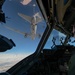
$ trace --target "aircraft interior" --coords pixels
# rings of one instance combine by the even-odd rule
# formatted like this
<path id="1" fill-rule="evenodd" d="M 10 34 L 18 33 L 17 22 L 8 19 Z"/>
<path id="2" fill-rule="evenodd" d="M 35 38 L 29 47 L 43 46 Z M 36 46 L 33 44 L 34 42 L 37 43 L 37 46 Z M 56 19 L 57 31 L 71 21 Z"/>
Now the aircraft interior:
<path id="1" fill-rule="evenodd" d="M 67 42 L 69 42 L 71 37 L 74 37 L 75 33 L 74 31 L 73 33 L 73 27 L 75 23 L 74 21 L 75 19 L 75 0 L 66 0 L 66 3 L 65 1 L 64 3 L 65 0 L 36 0 L 42 14 L 45 20 L 47 25 L 43 35 L 41 39 L 35 52 L 18 63 L 9 69 L 5 72 L 4 73 L 0 73 L 0 75 L 61 75 L 60 72 L 60 68 L 58 67 L 62 64 L 66 63 L 68 68 L 70 69 L 67 70 L 66 70 L 64 74 L 61 74 L 64 75 L 75 75 L 74 69 L 75 70 L 73 66 L 73 68 L 69 68 L 72 66 L 70 65 L 74 65 L 74 63 L 72 64 L 72 60 L 71 62 L 72 57 L 75 53 L 75 46 L 73 45 L 71 45 Z M 62 38 L 60 39 L 62 40 L 59 39 L 61 43 L 60 45 L 55 44 L 55 42 L 54 37 L 52 41 L 53 45 L 52 48 L 48 49 L 50 48 L 44 48 L 48 40 L 49 38 L 50 40 L 50 35 L 53 30 L 54 29 L 55 29 L 62 33 L 66 35 L 65 40 L 64 38 L 64 42 Z"/>
<path id="2" fill-rule="evenodd" d="M 2 7 L 5 1 L 6 0 L 0 0 L 0 22 L 6 23 L 5 18 L 5 14 L 2 10 Z"/>

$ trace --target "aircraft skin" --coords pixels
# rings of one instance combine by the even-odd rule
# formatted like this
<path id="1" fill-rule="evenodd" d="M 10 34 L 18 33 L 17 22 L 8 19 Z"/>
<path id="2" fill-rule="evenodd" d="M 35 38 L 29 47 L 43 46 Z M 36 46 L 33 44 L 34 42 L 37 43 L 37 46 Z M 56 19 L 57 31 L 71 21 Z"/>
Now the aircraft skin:
<path id="1" fill-rule="evenodd" d="M 37 24 L 43 20 L 44 19 L 40 17 L 39 13 L 37 13 L 34 15 L 33 16 L 33 17 L 28 16 L 20 13 L 18 13 L 18 15 L 29 22 L 31 26 L 31 32 L 29 33 L 22 32 L 16 29 L 10 28 L 12 27 L 4 26 L 4 27 L 8 29 L 19 33 L 25 36 L 26 37 L 30 36 L 32 40 L 34 40 L 36 36 L 37 37 L 39 38 L 43 35 L 35 33 L 37 32 Z"/>
<path id="2" fill-rule="evenodd" d="M 31 25 L 31 37 L 33 40 L 36 36 L 37 25 Z"/>
<path id="3" fill-rule="evenodd" d="M 32 39 L 35 39 L 36 36 L 40 37 L 42 35 L 40 34 L 36 34 L 37 28 L 37 24 L 43 20 L 44 19 L 40 17 L 39 13 L 34 14 L 33 17 L 28 16 L 20 13 L 18 13 L 18 15 L 29 22 L 31 26 L 31 34 L 30 35 Z"/>

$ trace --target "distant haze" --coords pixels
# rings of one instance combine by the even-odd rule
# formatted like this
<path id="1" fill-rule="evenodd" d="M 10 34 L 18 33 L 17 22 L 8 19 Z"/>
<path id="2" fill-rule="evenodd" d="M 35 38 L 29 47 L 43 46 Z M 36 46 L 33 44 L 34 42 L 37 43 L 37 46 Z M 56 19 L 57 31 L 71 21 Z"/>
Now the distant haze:
<path id="1" fill-rule="evenodd" d="M 21 54 L 17 55 L 13 54 L 0 54 L 0 73 L 3 72 L 5 72 L 6 71 L 17 63 L 29 55 L 27 54 Z"/>

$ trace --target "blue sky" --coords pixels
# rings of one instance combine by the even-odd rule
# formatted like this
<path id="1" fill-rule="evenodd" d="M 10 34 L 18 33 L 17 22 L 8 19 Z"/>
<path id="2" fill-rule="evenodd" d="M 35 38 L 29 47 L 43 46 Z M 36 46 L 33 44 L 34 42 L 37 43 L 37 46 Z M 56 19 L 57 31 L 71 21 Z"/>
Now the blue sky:
<path id="1" fill-rule="evenodd" d="M 24 1 L 22 0 L 6 0 L 2 8 L 4 13 L 5 13 L 5 16 L 10 18 L 8 19 L 6 19 L 6 24 L 4 24 L 0 23 L 0 34 L 5 36 L 9 38 L 10 39 L 11 39 L 15 42 L 16 46 L 17 47 L 13 47 L 12 49 L 5 52 L 0 53 L 0 65 L 4 63 L 4 64 L 7 63 L 11 63 L 13 60 L 13 64 L 15 59 L 16 61 L 16 62 L 29 55 L 30 54 L 32 54 L 36 49 L 38 45 L 41 38 L 39 39 L 40 38 L 35 38 L 35 40 L 33 40 L 29 37 L 25 38 L 24 36 L 20 34 L 10 30 L 4 27 L 4 26 L 8 26 L 13 28 L 16 29 L 17 29 L 24 32 L 30 33 L 30 24 L 26 21 L 20 17 L 19 18 L 18 13 L 22 13 L 26 15 L 32 16 L 35 14 L 33 13 L 40 12 L 38 6 L 36 5 L 34 8 L 33 4 L 37 4 L 36 2 L 36 0 L 32 0 L 28 5 L 24 5 L 19 2 Z M 53 45 L 52 40 L 51 42 L 53 35 L 54 37 L 58 37 L 56 40 L 57 44 L 61 43 L 58 41 L 60 36 L 64 36 L 61 34 L 57 32 L 59 31 L 54 30 L 51 35 L 51 37 L 48 37 L 51 39 L 48 39 L 47 44 L 46 43 L 45 48 L 51 48 L 49 47 Z M 43 33 L 46 27 L 46 25 L 44 21 L 42 21 L 42 22 L 38 24 L 37 34 L 38 33 Z M 8 62 L 5 60 L 9 60 Z M 42 17 L 41 13 L 40 14 Z"/>
<path id="2" fill-rule="evenodd" d="M 30 33 L 30 24 L 26 21 L 22 19 L 22 18 L 18 16 L 18 12 L 21 13 L 25 14 L 26 15 L 32 16 L 35 14 L 33 13 L 40 12 L 38 7 L 37 4 L 34 8 L 33 5 L 34 4 L 36 4 L 35 0 L 34 0 L 31 2 L 26 6 L 27 5 L 23 5 L 19 2 L 21 2 L 21 0 L 10 0 L 12 1 L 6 0 L 3 6 L 3 12 L 5 13 L 6 17 L 8 17 L 11 19 L 6 19 L 6 24 L 0 24 L 0 34 L 1 34 L 9 38 L 10 39 L 11 39 L 15 42 L 16 46 L 17 47 L 14 47 L 10 50 L 8 50 L 5 52 L 0 53 L 0 65 L 1 69 L 0 70 L 1 72 L 8 69 L 10 67 L 17 63 L 17 62 L 21 60 L 25 57 L 33 53 L 36 49 L 38 45 L 41 38 L 39 39 L 40 38 L 35 38 L 35 40 L 32 40 L 30 37 L 26 38 L 22 35 L 13 31 L 10 30 L 4 27 L 4 26 L 8 26 L 13 28 L 16 29 L 17 29 L 24 32 Z M 42 35 L 46 27 L 46 25 L 44 21 L 42 21 L 42 22 L 38 24 L 37 31 L 37 33 L 42 33 Z M 48 45 L 49 47 L 51 46 L 49 45 Z M 40 14 L 42 17 L 41 13 Z M 55 33 L 54 31 L 53 33 Z M 51 42 L 50 44 L 52 44 Z"/>
<path id="3" fill-rule="evenodd" d="M 29 23 L 20 17 L 19 18 L 18 13 L 22 13 L 26 15 L 28 15 L 32 17 L 34 14 L 34 13 L 39 12 L 41 16 L 42 16 L 37 5 L 34 7 L 33 8 L 33 4 L 36 4 L 35 0 L 31 1 L 28 5 L 24 5 L 20 3 L 22 0 L 10 0 L 12 1 L 6 0 L 2 8 L 3 12 L 4 12 L 6 17 L 9 17 L 9 19 L 6 18 L 6 23 L 4 24 L 5 23 L 0 23 L 0 34 L 8 38 L 13 40 L 16 45 L 16 47 L 14 47 L 10 50 L 5 51 L 7 52 L 2 52 L 0 53 L 0 72 L 1 72 L 8 69 L 10 67 L 17 63 L 17 62 L 21 60 L 27 56 L 33 53 L 33 51 L 34 53 L 38 45 L 41 38 L 35 38 L 35 40 L 33 40 L 29 37 L 25 38 L 23 35 L 16 32 L 10 30 L 4 27 L 4 26 L 8 26 L 21 31 L 23 32 L 30 33 L 30 23 Z M 37 33 L 43 33 L 45 29 L 46 25 L 44 21 L 42 21 L 42 22 L 38 24 Z M 2 65 L 3 63 L 3 66 L 1 66 Z"/>
<path id="4" fill-rule="evenodd" d="M 12 48 L 12 49 L 5 52 L 6 53 L 33 53 L 35 51 L 40 40 L 39 38 L 35 38 L 35 40 L 33 40 L 29 37 L 25 38 L 24 36 L 20 34 L 5 28 L 4 25 L 6 26 L 6 25 L 15 29 L 17 29 L 23 32 L 31 33 L 30 32 L 30 23 L 29 23 L 20 17 L 18 16 L 18 12 L 21 13 L 28 15 L 32 17 L 34 14 L 34 13 L 39 12 L 40 12 L 38 7 L 37 4 L 34 8 L 33 4 L 36 4 L 35 0 L 31 1 L 28 5 L 23 5 L 19 2 L 21 2 L 21 0 L 10 0 L 12 1 L 6 0 L 4 4 L 2 10 L 3 8 L 3 12 L 4 12 L 6 17 L 9 17 L 9 19 L 6 19 L 6 24 L 0 24 L 0 34 L 1 34 L 9 38 L 10 39 L 11 39 L 15 42 L 16 46 L 17 47 Z M 45 27 L 43 29 L 43 23 L 45 25 L 45 23 L 43 22 L 39 23 L 38 26 L 37 33 L 43 33 L 43 32 L 45 28 Z M 40 14 L 41 16 L 41 13 Z"/>
<path id="5" fill-rule="evenodd" d="M 10 0 L 12 1 L 6 0 L 4 4 L 2 9 L 3 9 L 4 14 L 5 12 L 5 16 L 10 18 L 11 19 L 6 19 L 6 24 L 0 24 L 0 34 L 9 38 L 10 39 L 11 39 L 15 42 L 16 46 L 17 47 L 14 47 L 10 50 L 5 51 L 7 52 L 1 52 L 0 55 L 0 67 L 2 67 L 0 71 L 3 72 L 1 71 L 5 70 L 5 66 L 6 68 L 7 66 L 6 71 L 7 69 L 15 64 L 20 60 L 21 60 L 25 57 L 33 53 L 36 49 L 38 45 L 41 38 L 39 39 L 40 38 L 35 38 L 35 40 L 32 40 L 30 37 L 26 38 L 22 35 L 20 34 L 10 30 L 4 27 L 4 26 L 8 26 L 13 28 L 16 29 L 17 29 L 24 32 L 30 33 L 30 24 L 26 21 L 22 19 L 22 18 L 18 16 L 18 12 L 21 13 L 25 14 L 26 15 L 32 16 L 35 14 L 33 13 L 40 12 L 38 7 L 37 4 L 34 8 L 33 5 L 34 4 L 36 4 L 35 0 L 34 0 L 27 5 L 23 5 L 19 2 L 21 2 L 21 0 Z M 46 27 L 46 25 L 44 21 L 42 21 L 42 22 L 38 24 L 37 33 L 42 33 L 42 35 Z M 48 45 L 49 47 L 51 46 L 49 45 Z M 41 13 L 40 14 L 42 17 Z M 55 33 L 54 31 L 53 33 Z M 50 44 L 52 44 L 51 42 Z M 2 65 L 4 66 L 1 66 Z M 8 66 L 9 64 L 9 67 Z"/>
<path id="6" fill-rule="evenodd" d="M 22 34 L 17 33 L 6 28 L 3 26 L 8 26 L 13 28 L 16 29 L 21 30 L 19 31 L 30 33 L 30 23 L 29 23 L 23 19 L 19 16 L 18 17 L 18 13 L 22 13 L 26 15 L 28 15 L 32 17 L 34 14 L 34 13 L 39 12 L 41 16 L 42 16 L 37 5 L 36 0 L 30 0 L 31 2 L 27 5 L 23 5 L 21 2 L 24 0 L 6 0 L 2 8 L 4 13 L 5 13 L 5 16 L 10 18 L 8 20 L 6 17 L 6 24 L 0 24 L 0 34 L 1 34 L 9 38 L 10 39 L 11 39 L 15 42 L 16 46 L 17 47 L 12 48 L 12 49 L 5 52 L 3 53 L 11 53 L 15 54 L 15 53 L 19 54 L 20 52 L 20 54 L 25 53 L 29 53 L 29 54 L 34 52 L 36 49 L 38 45 L 41 38 L 39 39 L 40 38 L 35 38 L 35 40 L 33 40 L 29 37 L 25 38 Z M 44 21 L 42 21 L 42 22 L 38 24 L 37 33 L 43 33 L 46 27 L 46 25 Z M 53 31 L 51 37 L 55 36 L 59 36 L 59 33 L 57 31 Z M 51 40 L 49 42 L 50 45 L 47 44 L 48 48 L 49 47 L 53 44 Z M 37 6 L 32 6 L 35 4 Z M 56 42 L 59 40 L 58 38 Z"/>
<path id="7" fill-rule="evenodd" d="M 4 27 L 4 26 L 8 26 L 13 28 L 16 29 L 21 30 L 19 31 L 30 33 L 30 23 L 29 23 L 23 19 L 19 16 L 18 17 L 18 13 L 22 13 L 26 15 L 28 15 L 32 17 L 34 14 L 34 13 L 39 12 L 41 16 L 42 16 L 40 12 L 36 2 L 36 0 L 30 0 L 31 2 L 27 5 L 23 5 L 21 2 L 24 0 L 6 0 L 2 8 L 4 13 L 5 13 L 5 16 L 10 18 L 8 20 L 6 17 L 6 24 L 0 24 L 0 34 L 1 34 L 9 38 L 10 39 L 11 39 L 15 42 L 16 46 L 17 47 L 12 48 L 12 49 L 5 52 L 3 53 L 14 53 L 15 55 L 15 53 L 19 54 L 20 52 L 20 54 L 25 53 L 29 53 L 29 54 L 34 52 L 36 49 L 38 45 L 41 38 L 40 39 L 36 37 L 35 40 L 33 40 L 29 37 L 25 38 L 24 36 L 20 34 L 10 30 Z M 43 33 L 46 27 L 46 25 L 44 21 L 42 21 L 42 22 L 38 24 L 37 33 Z M 53 31 L 51 37 L 55 36 L 59 36 L 59 33 L 57 31 Z M 50 39 L 49 44 L 51 45 L 48 45 L 49 47 L 53 44 Z M 37 5 L 35 7 L 34 8 L 33 4 Z"/>

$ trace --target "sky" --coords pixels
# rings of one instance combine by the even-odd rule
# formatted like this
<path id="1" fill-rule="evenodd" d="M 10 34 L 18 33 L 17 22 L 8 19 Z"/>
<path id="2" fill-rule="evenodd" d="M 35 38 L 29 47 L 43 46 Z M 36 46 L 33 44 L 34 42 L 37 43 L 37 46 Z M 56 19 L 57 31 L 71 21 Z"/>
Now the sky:
<path id="1" fill-rule="evenodd" d="M 60 45 L 61 44 L 60 39 L 62 36 L 64 41 L 65 37 L 67 36 L 54 29 L 53 30 L 46 43 L 44 47 L 44 48 L 49 49 L 53 48 L 56 44 L 57 45 Z M 55 45 L 54 45 L 52 41 L 54 36 L 55 40 L 56 38 L 55 43 Z"/>
<path id="2" fill-rule="evenodd" d="M 6 0 L 3 6 L 2 7 L 3 12 L 4 12 L 6 17 L 9 17 L 7 18 L 6 19 L 6 23 L 0 23 L 0 34 L 8 38 L 13 40 L 16 45 L 16 47 L 11 48 L 13 49 L 8 50 L 5 52 L 1 52 L 0 54 L 0 70 L 1 72 L 4 68 L 5 70 L 5 67 L 6 63 L 11 63 L 13 61 L 14 64 L 19 61 L 26 57 L 34 52 L 35 52 L 36 49 L 38 45 L 41 38 L 36 37 L 35 40 L 33 40 L 29 37 L 25 38 L 23 35 L 16 32 L 10 30 L 4 27 L 7 26 L 8 26 L 14 29 L 15 29 L 19 30 L 23 32 L 30 33 L 30 29 L 31 31 L 30 26 L 31 28 L 30 24 L 30 22 L 29 24 L 26 20 L 22 19 L 19 15 L 18 17 L 18 13 L 22 13 L 24 14 L 32 17 L 35 13 L 39 12 L 41 17 L 42 17 L 41 13 L 40 13 L 39 9 L 35 0 L 31 1 L 33 0 Z M 43 21 L 39 23 L 38 24 L 37 33 L 39 33 L 43 34 L 44 31 L 46 27 L 46 25 L 44 21 Z M 7 66 L 11 66 L 13 64 L 9 65 L 7 64 Z M 9 58 L 9 61 L 8 62 L 5 60 L 8 60 Z M 2 66 L 1 65 L 2 63 L 4 65 Z M 3 67 L 3 69 L 1 69 L 1 67 Z M 18 60 L 15 59 L 17 58 Z M 14 61 L 15 60 L 17 61 Z"/>
<path id="3" fill-rule="evenodd" d="M 38 44 L 40 40 L 40 39 L 36 37 L 35 40 L 33 40 L 29 37 L 25 38 L 22 34 L 17 33 L 6 28 L 3 26 L 8 26 L 14 28 L 12 29 L 16 29 L 19 30 L 23 32 L 30 33 L 30 29 L 31 31 L 30 27 L 30 23 L 29 23 L 23 19 L 19 16 L 18 17 L 18 13 L 22 13 L 32 17 L 34 14 L 34 13 L 39 12 L 40 12 L 38 6 L 37 8 L 37 4 L 34 8 L 33 4 L 36 4 L 35 0 L 33 1 L 35 2 L 33 2 L 29 0 L 29 3 L 26 4 L 26 6 L 24 2 L 26 1 L 20 0 L 13 0 L 9 1 L 11 0 L 6 0 L 4 4 L 2 10 L 3 8 L 3 12 L 4 12 L 6 17 L 10 17 L 8 18 L 10 19 L 6 18 L 6 24 L 0 24 L 0 29 L 1 27 L 0 31 L 0 35 L 1 34 L 9 38 L 10 39 L 11 39 L 15 42 L 16 46 L 17 47 L 15 47 L 11 50 L 10 50 L 5 53 L 11 53 L 19 51 L 17 52 L 19 53 L 23 51 L 27 53 L 28 52 L 29 53 L 30 52 L 31 53 L 33 49 L 33 53 L 35 51 Z M 43 28 L 43 24 L 45 24 L 43 22 L 38 25 L 37 33 L 43 33 L 43 32 L 45 28 Z"/>
<path id="4" fill-rule="evenodd" d="M 2 8 L 3 12 L 4 12 L 6 17 L 9 17 L 7 18 L 6 19 L 6 23 L 4 24 L 5 23 L 0 23 L 0 34 L 8 38 L 13 40 L 16 45 L 16 47 L 11 48 L 13 49 L 8 50 L 5 52 L 1 52 L 0 55 L 0 72 L 7 70 L 7 69 L 15 64 L 19 61 L 26 57 L 34 52 L 35 52 L 36 49 L 41 39 L 42 38 L 37 38 L 36 36 L 35 40 L 33 40 L 29 37 L 25 38 L 23 35 L 16 32 L 10 30 L 4 27 L 7 26 L 8 26 L 14 29 L 15 29 L 19 30 L 23 32 L 30 33 L 30 22 L 29 24 L 26 20 L 22 19 L 19 15 L 18 17 L 18 13 L 22 13 L 24 14 L 32 17 L 35 13 L 39 12 L 41 17 L 42 17 L 41 13 L 37 5 L 36 0 L 6 0 Z M 55 36 L 53 37 L 57 37 L 62 34 L 58 33 L 58 31 L 54 30 L 51 35 L 52 36 L 48 38 L 50 38 L 47 42 L 47 43 L 44 48 L 50 48 L 50 45 L 51 47 L 53 43 L 52 42 L 52 37 Z M 38 23 L 37 29 L 37 33 L 39 33 L 43 34 L 44 31 L 46 27 L 46 24 L 44 20 L 42 22 Z M 58 43 L 59 38 L 57 38 L 57 44 L 61 43 L 59 41 Z M 5 61 L 8 60 L 10 61 Z M 2 70 L 1 68 L 2 66 Z M 14 63 L 11 63 L 12 62 Z"/>

